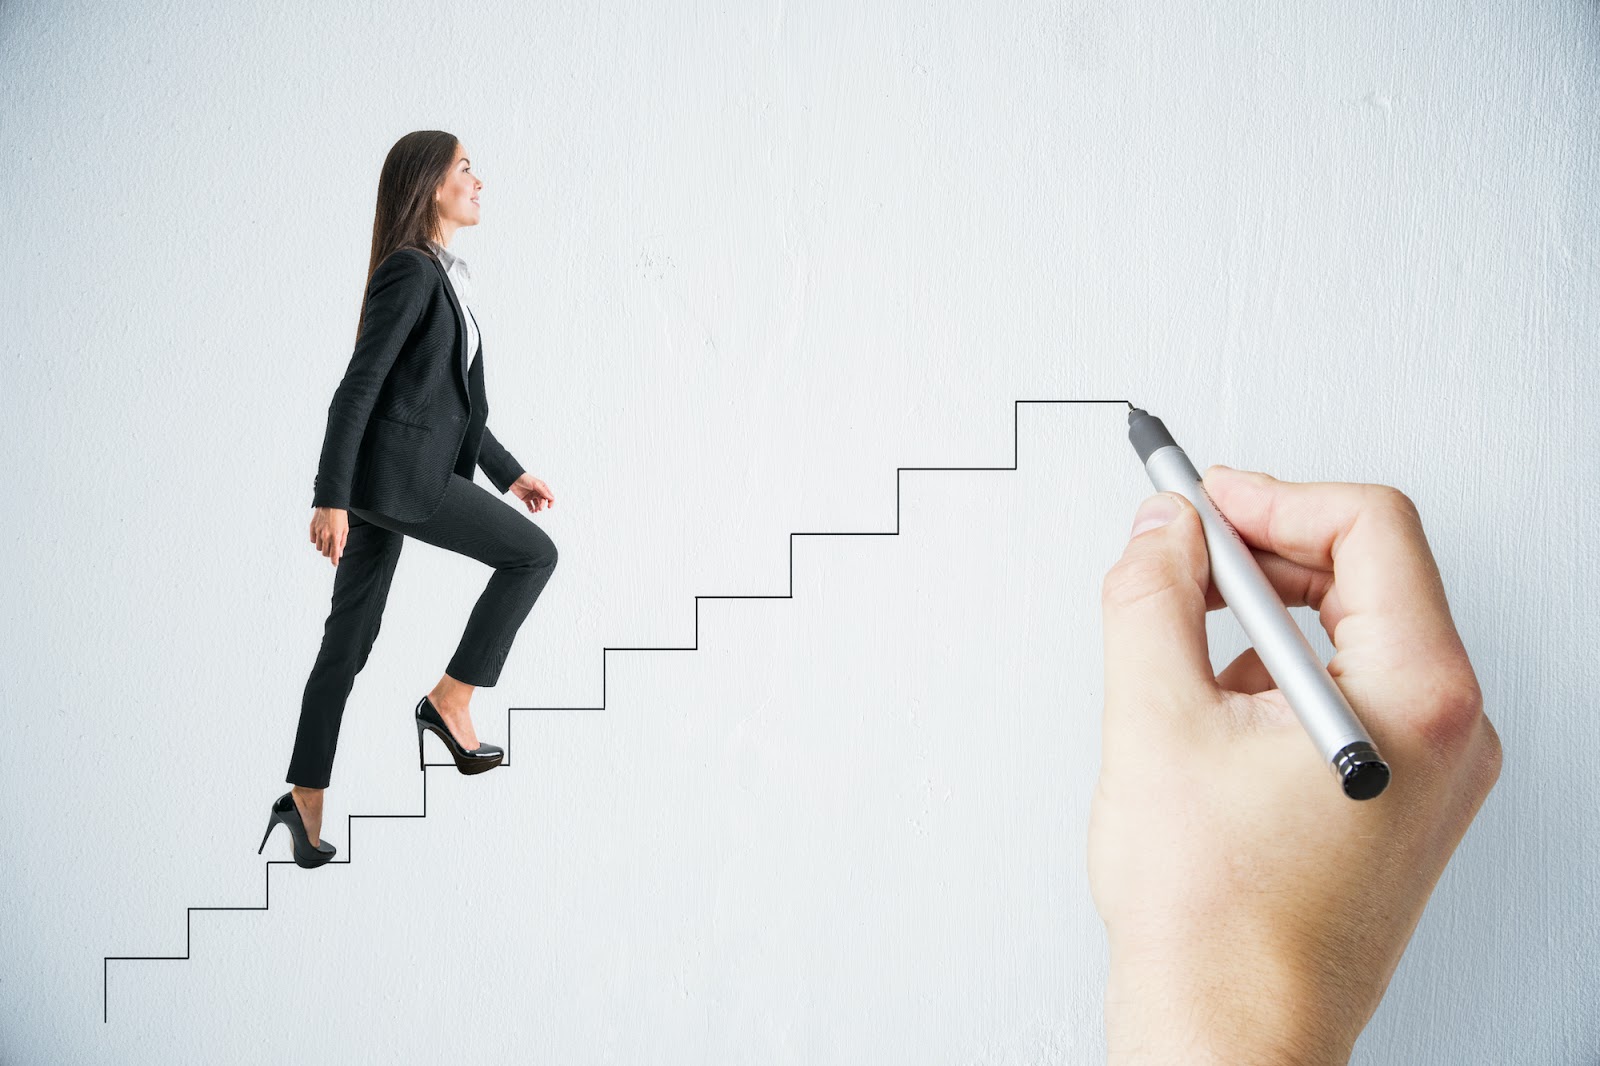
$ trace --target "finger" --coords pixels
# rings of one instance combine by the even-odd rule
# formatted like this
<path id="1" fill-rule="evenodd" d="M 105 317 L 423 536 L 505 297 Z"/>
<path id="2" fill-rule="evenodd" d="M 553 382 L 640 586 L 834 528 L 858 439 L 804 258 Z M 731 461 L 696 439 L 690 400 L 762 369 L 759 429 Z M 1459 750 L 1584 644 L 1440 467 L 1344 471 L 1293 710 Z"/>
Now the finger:
<path id="1" fill-rule="evenodd" d="M 1222 698 L 1207 653 L 1205 592 L 1209 577 L 1209 559 L 1200 520 L 1192 505 L 1176 493 L 1161 493 L 1144 501 L 1138 516 L 1143 519 L 1162 506 L 1175 515 L 1166 525 L 1133 535 L 1120 560 L 1107 572 L 1102 589 L 1105 684 L 1105 720 L 1103 728 L 1108 760 L 1129 741 L 1136 749 L 1165 741 L 1184 741 L 1194 735 L 1191 707 Z"/>
<path id="2" fill-rule="evenodd" d="M 1276 684 L 1262 662 L 1255 648 L 1251 646 L 1235 658 L 1216 678 L 1219 688 L 1228 691 L 1245 693 L 1253 695 L 1275 688 Z"/>
<path id="3" fill-rule="evenodd" d="M 1414 504 L 1403 494 L 1388 486 L 1347 483 L 1297 483 L 1280 481 L 1266 474 L 1212 466 L 1204 478 L 1206 490 L 1248 544 L 1310 571 L 1334 574 L 1343 610 L 1392 619 L 1408 636 L 1436 637 L 1441 630 L 1453 631 L 1441 579 Z"/>
<path id="4" fill-rule="evenodd" d="M 1386 706 L 1401 707 L 1407 698 L 1436 702 L 1442 686 L 1447 690 L 1458 682 L 1476 687 L 1460 639 L 1452 620 L 1441 578 L 1413 501 L 1389 486 L 1346 483 L 1297 483 L 1280 481 L 1266 474 L 1212 466 L 1203 478 L 1207 491 L 1247 543 L 1307 569 L 1333 574 L 1321 606 L 1324 625 L 1335 637 L 1336 655 L 1329 672 L 1352 677 L 1352 685 L 1375 694 Z"/>
<path id="5" fill-rule="evenodd" d="M 1269 582 L 1287 607 L 1309 606 L 1318 611 L 1322 627 L 1331 640 L 1338 625 L 1347 613 L 1339 596 L 1332 572 L 1315 570 L 1259 549 L 1252 549 L 1252 554 Z M 1208 612 L 1223 608 L 1226 604 L 1214 581 L 1208 584 L 1206 606 Z"/>

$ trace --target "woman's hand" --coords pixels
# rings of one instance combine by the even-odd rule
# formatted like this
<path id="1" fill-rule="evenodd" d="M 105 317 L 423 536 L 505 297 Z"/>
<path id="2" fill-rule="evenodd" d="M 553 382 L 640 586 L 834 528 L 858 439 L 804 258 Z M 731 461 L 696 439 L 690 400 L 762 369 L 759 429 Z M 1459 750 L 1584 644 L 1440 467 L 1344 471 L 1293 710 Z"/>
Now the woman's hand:
<path id="1" fill-rule="evenodd" d="M 336 568 L 345 546 L 348 533 L 348 513 L 343 509 L 328 507 L 316 507 L 310 523 L 310 540 L 317 548 Z"/>
<path id="2" fill-rule="evenodd" d="M 530 512 L 537 512 L 554 504 L 554 497 L 545 482 L 525 472 L 510 486 L 509 491 L 523 501 Z"/>

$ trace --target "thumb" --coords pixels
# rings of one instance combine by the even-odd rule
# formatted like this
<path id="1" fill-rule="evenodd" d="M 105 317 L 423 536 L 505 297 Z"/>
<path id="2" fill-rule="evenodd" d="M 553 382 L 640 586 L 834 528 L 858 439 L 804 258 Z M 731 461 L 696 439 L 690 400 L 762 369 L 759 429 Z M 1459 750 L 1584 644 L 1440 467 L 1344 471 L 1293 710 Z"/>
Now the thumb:
<path id="1" fill-rule="evenodd" d="M 1107 733 L 1140 733 L 1151 740 L 1150 729 L 1173 739 L 1184 737 L 1196 719 L 1185 708 L 1222 698 L 1210 664 L 1206 633 L 1206 591 L 1210 580 L 1209 559 L 1200 518 L 1188 499 L 1168 491 L 1144 500 L 1136 517 L 1130 542 L 1103 580 L 1102 599 Z"/>

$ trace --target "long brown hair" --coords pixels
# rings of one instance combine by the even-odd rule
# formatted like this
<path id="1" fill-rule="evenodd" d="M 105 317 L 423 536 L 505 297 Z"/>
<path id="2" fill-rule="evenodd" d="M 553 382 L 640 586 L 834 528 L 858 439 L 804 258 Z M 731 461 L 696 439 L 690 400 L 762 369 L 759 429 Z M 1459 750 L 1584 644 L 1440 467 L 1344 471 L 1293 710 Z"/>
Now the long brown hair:
<path id="1" fill-rule="evenodd" d="M 434 256 L 427 242 L 439 240 L 438 213 L 434 193 L 447 177 L 459 142 L 453 134 L 436 130 L 423 130 L 405 134 L 389 150 L 382 167 L 379 179 L 367 281 L 388 255 L 401 248 L 412 247 Z M 361 312 L 358 321 L 357 340 L 363 327 L 366 306 L 364 285 Z"/>

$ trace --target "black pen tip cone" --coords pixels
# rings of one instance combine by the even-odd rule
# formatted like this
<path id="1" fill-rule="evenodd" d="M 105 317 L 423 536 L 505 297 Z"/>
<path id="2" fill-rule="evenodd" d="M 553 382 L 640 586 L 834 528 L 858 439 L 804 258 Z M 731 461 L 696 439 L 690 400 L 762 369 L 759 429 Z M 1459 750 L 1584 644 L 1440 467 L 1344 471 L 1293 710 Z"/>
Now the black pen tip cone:
<path id="1" fill-rule="evenodd" d="M 1163 447 L 1176 445 L 1163 422 L 1142 409 L 1132 408 L 1128 414 L 1129 438 L 1139 456 L 1141 463 L 1147 462 L 1151 454 Z"/>

